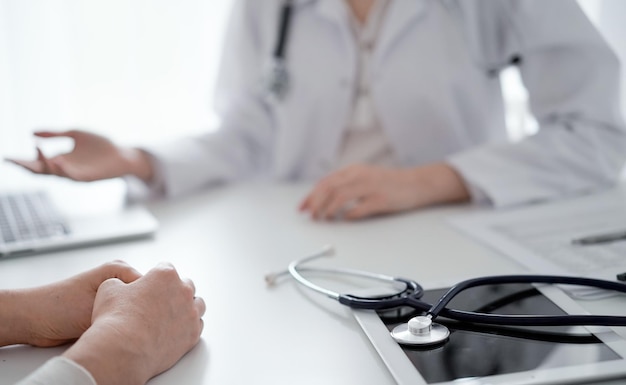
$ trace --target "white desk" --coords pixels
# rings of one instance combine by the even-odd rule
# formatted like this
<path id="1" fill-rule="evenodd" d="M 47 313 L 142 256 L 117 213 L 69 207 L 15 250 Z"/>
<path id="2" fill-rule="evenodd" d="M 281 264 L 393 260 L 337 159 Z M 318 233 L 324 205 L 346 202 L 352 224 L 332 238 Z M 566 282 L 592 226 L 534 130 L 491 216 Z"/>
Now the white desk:
<path id="1" fill-rule="evenodd" d="M 271 289 L 266 288 L 263 277 L 267 272 L 285 268 L 290 261 L 327 244 L 334 244 L 338 252 L 337 258 L 324 260 L 324 264 L 356 268 L 409 277 L 425 283 L 451 279 L 456 280 L 482 275 L 519 273 L 523 268 L 464 237 L 446 224 L 443 218 L 473 210 L 470 206 L 446 207 L 354 223 L 315 223 L 297 212 L 298 203 L 307 191 L 307 186 L 279 185 L 244 185 L 214 190 L 173 202 L 158 202 L 148 206 L 160 221 L 161 227 L 156 238 L 28 257 L 0 260 L 0 289 L 33 286 L 59 280 L 115 258 L 124 260 L 144 272 L 162 260 L 172 261 L 182 276 L 191 277 L 208 305 L 202 342 L 171 370 L 152 380 L 149 384 L 394 384 L 393 380 L 348 310 L 326 298 L 302 290 L 290 281 Z M 11 384 L 66 348 L 41 349 L 19 346 L 0 349 L 0 385 Z M 626 301 L 619 300 L 622 310 Z"/>

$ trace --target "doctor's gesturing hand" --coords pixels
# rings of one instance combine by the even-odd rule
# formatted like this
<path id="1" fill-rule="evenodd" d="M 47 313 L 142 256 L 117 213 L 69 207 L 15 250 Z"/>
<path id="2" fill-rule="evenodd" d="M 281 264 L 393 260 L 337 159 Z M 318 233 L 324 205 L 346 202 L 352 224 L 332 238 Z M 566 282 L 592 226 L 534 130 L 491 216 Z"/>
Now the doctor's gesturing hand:
<path id="1" fill-rule="evenodd" d="M 148 183 L 152 177 L 152 168 L 147 155 L 142 150 L 119 147 L 107 138 L 93 133 L 77 130 L 70 130 L 62 132 L 40 131 L 33 134 L 38 137 L 45 138 L 66 137 L 74 140 L 74 149 L 68 153 L 49 158 L 44 155 L 41 149 L 37 148 L 37 160 L 28 160 L 6 159 L 11 162 L 21 166 L 35 173 L 61 176 L 78 181 L 93 181 L 114 178 L 131 174 Z"/>
<path id="2" fill-rule="evenodd" d="M 443 162 L 429 165 L 411 168 L 388 168 L 358 164 L 346 167 L 331 174 L 320 181 L 316 185 L 300 205 L 300 211 L 309 212 L 314 219 L 333 219 L 339 217 L 350 220 L 355 220 L 375 215 L 386 214 L 415 209 L 433 204 L 467 201 L 470 196 L 468 190 L 459 174 L 451 167 Z"/>

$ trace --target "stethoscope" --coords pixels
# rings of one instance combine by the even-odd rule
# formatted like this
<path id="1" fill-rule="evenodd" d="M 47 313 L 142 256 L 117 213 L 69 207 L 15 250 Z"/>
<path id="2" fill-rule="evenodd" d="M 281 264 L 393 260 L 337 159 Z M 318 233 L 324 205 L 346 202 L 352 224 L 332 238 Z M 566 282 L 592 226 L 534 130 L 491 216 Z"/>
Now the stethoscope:
<path id="1" fill-rule="evenodd" d="M 480 286 L 503 284 L 560 284 L 592 287 L 626 293 L 626 284 L 610 281 L 578 277 L 539 275 L 518 275 L 490 276 L 471 279 L 458 283 L 452 287 L 435 303 L 431 304 L 421 300 L 424 290 L 418 283 L 412 280 L 352 269 L 301 267 L 306 263 L 321 257 L 334 255 L 333 247 L 326 247 L 319 251 L 290 263 L 287 270 L 267 275 L 265 279 L 269 285 L 274 284 L 279 277 L 289 275 L 302 285 L 352 308 L 358 309 L 381 310 L 396 308 L 403 306 L 411 307 L 426 314 L 413 317 L 406 323 L 399 324 L 390 333 L 395 341 L 403 345 L 420 346 L 438 345 L 446 341 L 450 335 L 449 329 L 440 323 L 432 322 L 440 316 L 457 321 L 478 324 L 504 326 L 626 326 L 626 316 L 588 315 L 571 315 L 557 316 L 535 315 L 506 315 L 456 310 L 447 308 L 447 304 L 457 295 L 467 289 Z M 321 287 L 311 282 L 303 276 L 301 272 L 344 275 L 382 281 L 399 288 L 395 291 L 381 296 L 359 296 L 348 294 L 341 294 Z"/>
<path id="2" fill-rule="evenodd" d="M 289 88 L 289 75 L 286 63 L 286 48 L 288 40 L 293 8 L 292 0 L 284 0 L 281 11 L 278 27 L 278 36 L 272 56 L 272 61 L 268 72 L 265 86 L 268 94 L 278 100 L 283 100 L 285 97 Z"/>

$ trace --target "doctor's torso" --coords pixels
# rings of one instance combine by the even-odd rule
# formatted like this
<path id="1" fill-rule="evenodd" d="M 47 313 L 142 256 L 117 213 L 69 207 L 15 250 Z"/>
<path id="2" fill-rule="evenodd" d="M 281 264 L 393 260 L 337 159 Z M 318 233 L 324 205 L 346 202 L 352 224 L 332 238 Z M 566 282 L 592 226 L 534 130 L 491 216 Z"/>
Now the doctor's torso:
<path id="1" fill-rule="evenodd" d="M 499 78 L 490 74 L 477 64 L 469 47 L 463 26 L 459 21 L 461 16 L 439 1 L 419 0 L 391 0 L 382 22 L 368 73 L 374 108 L 391 145 L 399 166 L 417 165 L 441 160 L 450 155 L 485 142 L 506 140 Z M 288 177 L 297 172 L 290 168 L 302 162 L 280 158 L 307 155 L 317 159 L 307 165 L 304 175 L 320 176 L 330 171 L 340 146 L 342 134 L 350 115 L 356 88 L 357 64 L 357 44 L 350 29 L 348 6 L 339 0 L 295 1 L 286 47 L 286 63 L 290 80 L 288 93 L 283 100 L 267 100 L 274 122 L 274 172 Z M 247 0 L 249 8 L 254 8 L 256 21 L 254 42 L 263 63 L 248 63 L 252 66 L 269 67 L 278 36 L 281 0 L 262 1 Z"/>

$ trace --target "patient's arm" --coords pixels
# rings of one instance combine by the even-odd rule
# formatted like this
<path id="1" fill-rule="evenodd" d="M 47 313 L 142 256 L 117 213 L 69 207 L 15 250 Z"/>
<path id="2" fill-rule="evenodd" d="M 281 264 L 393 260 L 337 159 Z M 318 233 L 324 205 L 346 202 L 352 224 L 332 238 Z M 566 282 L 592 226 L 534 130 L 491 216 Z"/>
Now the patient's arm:
<path id="1" fill-rule="evenodd" d="M 109 279 L 101 285 L 95 301 L 92 320 L 93 324 L 87 331 L 64 355 L 81 365 L 91 373 L 99 385 L 117 384 L 142 385 L 154 376 L 170 368 L 188 351 L 198 343 L 203 326 L 202 317 L 205 311 L 205 302 L 196 296 L 193 281 L 180 279 L 175 269 L 170 264 L 161 264 L 142 277 L 127 285 L 117 279 Z"/>
<path id="2" fill-rule="evenodd" d="M 16 344 L 26 344 L 45 347 L 60 345 L 79 338 L 91 324 L 91 319 L 94 300 L 99 286 L 104 281 L 111 278 L 118 278 L 125 282 L 131 282 L 140 277 L 139 273 L 124 262 L 114 261 L 100 266 L 91 270 L 61 281 L 47 285 L 33 288 L 10 290 L 0 290 L 0 346 Z"/>

